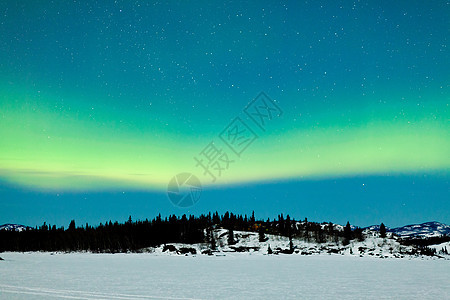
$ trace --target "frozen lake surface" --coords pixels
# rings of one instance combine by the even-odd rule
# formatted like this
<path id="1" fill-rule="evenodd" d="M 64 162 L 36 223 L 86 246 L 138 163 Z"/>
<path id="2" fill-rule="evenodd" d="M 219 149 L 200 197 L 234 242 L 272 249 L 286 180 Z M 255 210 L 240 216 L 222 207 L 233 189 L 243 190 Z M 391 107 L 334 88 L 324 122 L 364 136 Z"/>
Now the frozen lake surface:
<path id="1" fill-rule="evenodd" d="M 450 299 L 450 260 L 394 259 L 365 258 L 334 255 L 303 256 L 293 255 L 268 256 L 264 255 L 234 254 L 220 257 L 212 256 L 161 256 L 149 254 L 100 254 L 78 253 L 67 254 L 33 253 L 0 253 L 4 261 L 0 261 L 0 299 L 319 299 Z"/>

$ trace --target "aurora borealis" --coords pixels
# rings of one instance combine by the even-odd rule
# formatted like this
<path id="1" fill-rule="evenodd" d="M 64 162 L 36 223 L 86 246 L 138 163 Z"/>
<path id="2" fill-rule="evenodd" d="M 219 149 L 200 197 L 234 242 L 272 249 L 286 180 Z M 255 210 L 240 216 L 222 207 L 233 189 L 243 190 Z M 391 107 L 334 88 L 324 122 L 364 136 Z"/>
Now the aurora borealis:
<path id="1" fill-rule="evenodd" d="M 334 215 L 317 213 L 319 206 L 302 210 L 303 201 L 297 194 L 308 194 L 321 182 L 346 182 L 328 197 L 357 198 L 365 205 L 361 195 L 351 193 L 367 182 L 376 181 L 379 188 L 367 191 L 367 199 L 387 199 L 385 205 L 390 205 L 397 190 L 402 201 L 418 209 L 434 200 L 433 209 L 414 218 L 436 218 L 449 223 L 442 211 L 449 211 L 448 172 L 450 166 L 449 101 L 450 58 L 447 47 L 450 11 L 447 2 L 331 2 L 259 1 L 252 4 L 210 1 L 188 2 L 101 1 L 41 2 L 2 1 L 0 7 L 0 222 L 39 222 L 44 218 L 63 223 L 74 213 L 68 208 L 86 198 L 91 199 L 85 210 L 99 210 L 98 216 L 90 212 L 86 220 L 98 222 L 102 218 L 121 218 L 130 214 L 144 216 L 160 211 L 181 213 L 228 209 L 227 196 L 235 195 L 234 189 L 249 186 L 238 195 L 245 204 L 235 209 L 252 209 L 271 216 L 276 214 L 255 186 L 287 201 L 277 209 L 330 218 Z M 243 116 L 242 109 L 262 91 L 276 101 L 284 114 L 269 124 L 266 131 L 255 129 L 258 138 L 213 185 L 195 165 L 193 158 L 212 140 L 218 141 L 218 135 L 235 116 Z M 185 212 L 161 200 L 151 202 L 151 195 L 164 193 L 170 179 L 181 171 L 197 174 L 206 189 L 220 190 L 222 200 L 203 199 L 193 208 Z M 64 196 L 61 211 L 47 203 L 50 212 L 34 215 L 22 206 L 11 208 L 9 202 L 22 202 L 24 206 L 45 207 L 48 198 Z M 351 215 L 361 222 L 375 222 L 383 214 L 356 209 Z M 116 208 L 109 215 L 93 203 L 104 203 L 107 196 Z M 408 222 L 411 211 L 398 209 L 399 219 Z M 123 197 L 135 193 L 148 198 L 145 206 L 134 197 Z M 311 193 L 310 198 L 317 202 L 328 202 L 323 195 Z M 414 182 L 423 184 L 410 195 Z"/>

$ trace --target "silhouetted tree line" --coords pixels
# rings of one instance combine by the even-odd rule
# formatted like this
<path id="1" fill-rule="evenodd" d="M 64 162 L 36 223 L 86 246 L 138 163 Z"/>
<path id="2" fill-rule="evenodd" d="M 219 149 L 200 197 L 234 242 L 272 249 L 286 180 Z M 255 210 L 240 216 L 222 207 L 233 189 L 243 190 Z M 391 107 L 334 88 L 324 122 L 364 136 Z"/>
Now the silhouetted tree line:
<path id="1" fill-rule="evenodd" d="M 260 242 L 266 241 L 266 234 L 272 234 L 322 243 L 327 242 L 339 242 L 348 243 L 353 239 L 363 240 L 362 229 L 358 228 L 352 230 L 348 222 L 343 231 L 338 229 L 331 223 L 321 223 L 309 222 L 306 218 L 302 223 L 291 219 L 288 214 L 285 218 L 282 213 L 274 220 L 256 220 L 253 212 L 251 216 L 243 215 L 238 215 L 228 212 L 222 215 L 216 213 L 197 216 L 190 215 L 178 217 L 174 215 L 164 218 L 159 215 L 151 220 L 133 221 L 131 215 L 125 223 L 107 222 L 94 227 L 87 224 L 77 227 L 75 221 L 71 221 L 67 229 L 63 227 L 50 226 L 45 223 L 41 227 L 29 228 L 21 232 L 0 230 L 0 252 L 9 251 L 67 251 L 118 252 L 134 252 L 147 247 L 152 247 L 168 243 L 209 243 L 211 249 L 216 249 L 216 239 L 213 228 L 224 228 L 229 230 L 229 244 L 236 243 L 234 231 L 249 231 L 258 232 Z"/>
<path id="2" fill-rule="evenodd" d="M 184 215 L 180 217 L 173 215 L 164 219 L 162 219 L 160 215 L 152 220 L 138 221 L 132 222 L 131 216 L 125 223 L 111 222 L 101 223 L 97 227 L 93 227 L 88 224 L 77 228 L 73 219 L 66 230 L 62 227 L 50 226 L 45 223 L 41 226 L 37 228 L 25 230 L 21 232 L 9 231 L 0 230 L 0 251 L 84 251 L 82 250 L 97 252 L 119 252 L 136 251 L 142 248 L 158 245 L 171 242 L 190 243 L 196 243 L 204 240 L 204 236 L 203 232 L 204 224 L 208 223 L 208 216 L 203 216 L 197 217 Z"/>

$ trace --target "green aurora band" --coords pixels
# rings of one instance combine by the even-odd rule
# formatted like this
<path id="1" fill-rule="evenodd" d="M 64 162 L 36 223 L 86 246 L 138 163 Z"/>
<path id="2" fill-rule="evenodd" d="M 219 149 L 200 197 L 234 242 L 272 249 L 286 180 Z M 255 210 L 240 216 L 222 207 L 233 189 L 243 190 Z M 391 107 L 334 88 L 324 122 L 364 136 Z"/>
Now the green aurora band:
<path id="1" fill-rule="evenodd" d="M 55 96 L 41 91 L 13 88 L 4 83 L 0 103 L 0 176 L 11 183 L 35 189 L 86 190 L 118 189 L 127 188 L 143 190 L 164 189 L 172 176 L 182 172 L 191 172 L 197 175 L 205 186 L 211 182 L 195 164 L 194 158 L 211 140 L 218 141 L 217 135 L 246 103 L 236 107 L 235 115 L 222 115 L 215 118 L 204 117 L 214 115 L 213 107 L 205 108 L 188 116 L 190 126 L 186 126 L 186 119 L 175 118 L 163 108 L 152 110 L 151 106 L 147 109 L 108 106 L 106 100 L 95 106 L 85 104 L 84 99 L 67 98 L 63 101 Z M 255 181 L 300 178 L 320 178 L 394 173 L 447 172 L 450 166 L 450 138 L 448 106 L 446 97 L 442 94 L 421 96 L 427 100 L 413 106 L 414 100 L 400 104 L 396 97 L 382 105 L 375 98 L 365 103 L 375 103 L 354 109 L 343 107 L 323 112 L 291 106 L 283 107 L 285 114 L 279 119 L 274 119 L 266 133 L 259 133 L 259 137 L 240 158 L 231 157 L 235 160 L 215 183 L 220 185 L 245 183 Z M 295 103 L 300 96 L 291 93 L 278 100 L 282 107 L 284 97 L 287 103 Z"/>

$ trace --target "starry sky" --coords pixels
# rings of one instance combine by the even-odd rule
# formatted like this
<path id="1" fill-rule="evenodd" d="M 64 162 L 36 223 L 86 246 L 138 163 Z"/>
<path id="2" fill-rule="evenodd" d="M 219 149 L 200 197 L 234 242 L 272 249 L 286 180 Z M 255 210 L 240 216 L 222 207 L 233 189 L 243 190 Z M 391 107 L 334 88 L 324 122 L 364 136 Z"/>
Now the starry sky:
<path id="1" fill-rule="evenodd" d="M 180 1 L 158 2 L 136 1 L 7 1 L 0 2 L 0 223 L 20 223 L 33 226 L 44 222 L 66 226 L 71 219 L 94 224 L 108 220 L 124 221 L 131 215 L 139 220 L 159 214 L 197 214 L 215 210 L 254 214 L 265 218 L 288 212 L 294 218 L 320 221 L 349 222 L 362 226 L 385 222 L 389 227 L 433 220 L 450 223 L 449 184 L 450 151 L 449 100 L 450 59 L 447 47 L 450 9 L 446 1 L 341 1 L 254 1 L 250 3 L 209 1 Z M 200 200 L 193 207 L 181 208 L 172 205 L 166 194 L 168 181 L 181 172 L 193 173 L 202 182 L 203 191 Z M 245 125 L 252 140 L 251 145 L 239 138 L 245 149 L 238 156 L 224 140 L 236 117 Z M 210 143 L 229 161 L 221 171 L 213 168 L 216 181 L 194 160 L 208 153 Z M 246 107 L 254 108 L 259 95 L 265 95 L 266 102 L 279 108 L 265 120 L 263 127 L 245 111 Z"/>

